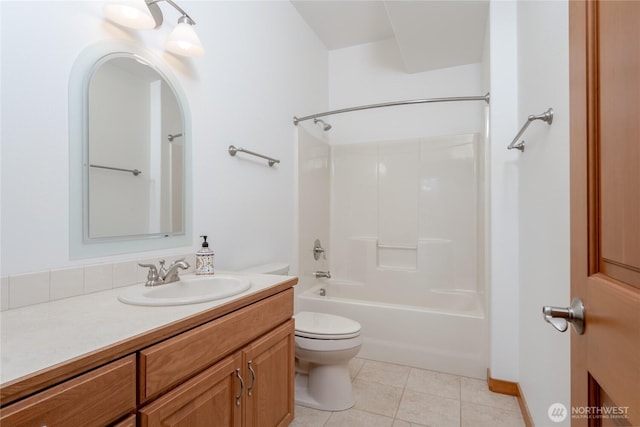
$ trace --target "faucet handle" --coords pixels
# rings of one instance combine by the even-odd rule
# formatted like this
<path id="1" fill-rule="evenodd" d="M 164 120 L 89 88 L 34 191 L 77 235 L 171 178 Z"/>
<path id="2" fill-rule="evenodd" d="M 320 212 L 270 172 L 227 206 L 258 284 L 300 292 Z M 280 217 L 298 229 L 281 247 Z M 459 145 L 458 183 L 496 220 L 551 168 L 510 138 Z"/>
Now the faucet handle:
<path id="1" fill-rule="evenodd" d="M 159 264 L 160 268 L 159 269 L 159 273 L 158 273 L 161 278 L 164 278 L 165 274 L 166 276 L 167 269 L 165 266 L 165 261 L 166 260 L 162 259 L 160 261 L 159 259 Z"/>
<path id="2" fill-rule="evenodd" d="M 145 286 L 153 286 L 159 283 L 160 281 L 160 277 L 158 273 L 158 271 L 155 265 L 151 264 L 145 264 L 139 263 L 138 265 L 142 267 L 149 268 L 149 270 L 147 276 L 147 280 L 145 284 Z"/>
<path id="3" fill-rule="evenodd" d="M 139 263 L 138 265 L 141 267 L 149 268 L 151 272 L 152 271 L 157 271 L 157 269 L 155 265 L 151 264 L 145 264 Z"/>
<path id="4" fill-rule="evenodd" d="M 321 254 L 322 255 L 324 260 L 326 260 L 326 252 L 324 248 L 322 248 L 321 244 L 318 238 L 314 242 L 314 246 L 313 251 L 315 261 L 319 260 Z"/>

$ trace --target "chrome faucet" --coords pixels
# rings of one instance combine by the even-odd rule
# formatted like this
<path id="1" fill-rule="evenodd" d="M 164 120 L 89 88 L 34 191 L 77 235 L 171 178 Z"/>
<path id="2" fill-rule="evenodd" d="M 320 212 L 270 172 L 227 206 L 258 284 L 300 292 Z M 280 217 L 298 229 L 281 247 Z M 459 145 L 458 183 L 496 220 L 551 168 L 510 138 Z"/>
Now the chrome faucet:
<path id="1" fill-rule="evenodd" d="M 165 260 L 159 260 L 160 267 L 159 271 L 154 264 L 139 264 L 139 266 L 149 268 L 147 279 L 145 286 L 151 287 L 164 284 L 180 281 L 178 269 L 186 269 L 191 266 L 183 259 L 175 260 L 167 269 L 165 266 Z"/>
<path id="2" fill-rule="evenodd" d="M 178 273 L 178 268 L 185 270 L 191 266 L 182 258 L 173 262 L 168 268 L 165 268 L 165 260 L 160 260 L 160 266 L 159 275 L 164 283 L 171 283 L 180 280 Z"/>
<path id="3" fill-rule="evenodd" d="M 325 271 L 327 272 L 321 271 L 317 271 L 313 273 L 313 276 L 316 278 L 326 278 L 330 279 L 331 277 L 330 271 Z"/>

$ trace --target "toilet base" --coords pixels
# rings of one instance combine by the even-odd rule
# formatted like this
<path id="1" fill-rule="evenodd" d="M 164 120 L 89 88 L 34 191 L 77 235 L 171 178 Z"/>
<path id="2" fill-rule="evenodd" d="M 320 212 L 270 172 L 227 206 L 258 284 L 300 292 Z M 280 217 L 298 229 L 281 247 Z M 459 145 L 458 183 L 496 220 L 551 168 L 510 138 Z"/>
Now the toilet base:
<path id="1" fill-rule="evenodd" d="M 352 408 L 355 402 L 353 395 L 351 379 L 349 371 L 348 363 L 333 365 L 320 365 L 309 363 L 304 372 L 296 372 L 295 379 L 295 403 L 299 405 L 326 411 L 340 411 Z"/>

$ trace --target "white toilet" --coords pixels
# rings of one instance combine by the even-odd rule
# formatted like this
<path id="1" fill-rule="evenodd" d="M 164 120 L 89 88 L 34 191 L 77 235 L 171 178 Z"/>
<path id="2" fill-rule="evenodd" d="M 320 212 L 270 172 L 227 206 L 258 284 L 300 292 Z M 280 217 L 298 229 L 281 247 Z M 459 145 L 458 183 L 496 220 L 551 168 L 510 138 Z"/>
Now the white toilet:
<path id="1" fill-rule="evenodd" d="M 360 334 L 361 325 L 356 321 L 343 317 L 329 314 L 312 312 L 300 312 L 295 315 L 295 340 L 296 374 L 295 400 L 297 404 L 317 409 L 329 411 L 339 411 L 351 408 L 354 404 L 351 380 L 349 370 L 349 363 L 359 352 L 362 342 Z"/>
<path id="2" fill-rule="evenodd" d="M 349 370 L 349 362 L 358 354 L 363 340 L 360 335 L 361 325 L 356 321 L 343 317 L 329 314 L 312 312 L 300 312 L 295 315 L 295 347 L 296 367 L 295 402 L 300 405 L 326 411 L 339 411 L 351 408 L 354 404 L 351 380 Z M 253 267 L 243 271 L 258 273 L 287 275 L 289 267 L 287 263 L 273 263 Z"/>

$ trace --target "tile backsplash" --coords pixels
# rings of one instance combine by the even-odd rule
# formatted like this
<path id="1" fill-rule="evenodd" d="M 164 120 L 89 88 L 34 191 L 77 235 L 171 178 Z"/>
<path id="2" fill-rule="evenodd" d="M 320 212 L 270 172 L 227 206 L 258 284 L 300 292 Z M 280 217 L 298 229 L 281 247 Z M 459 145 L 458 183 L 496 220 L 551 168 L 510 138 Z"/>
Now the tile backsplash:
<path id="1" fill-rule="evenodd" d="M 184 258 L 191 267 L 183 272 L 183 274 L 193 273 L 195 264 L 195 254 L 170 255 L 163 257 L 149 258 L 108 263 L 91 264 L 66 268 L 13 275 L 0 278 L 0 311 L 12 309 L 70 297 L 146 282 L 148 268 L 140 267 L 138 263 L 153 264 L 158 265 L 159 259 L 166 259 L 168 265 L 177 259 Z"/>

